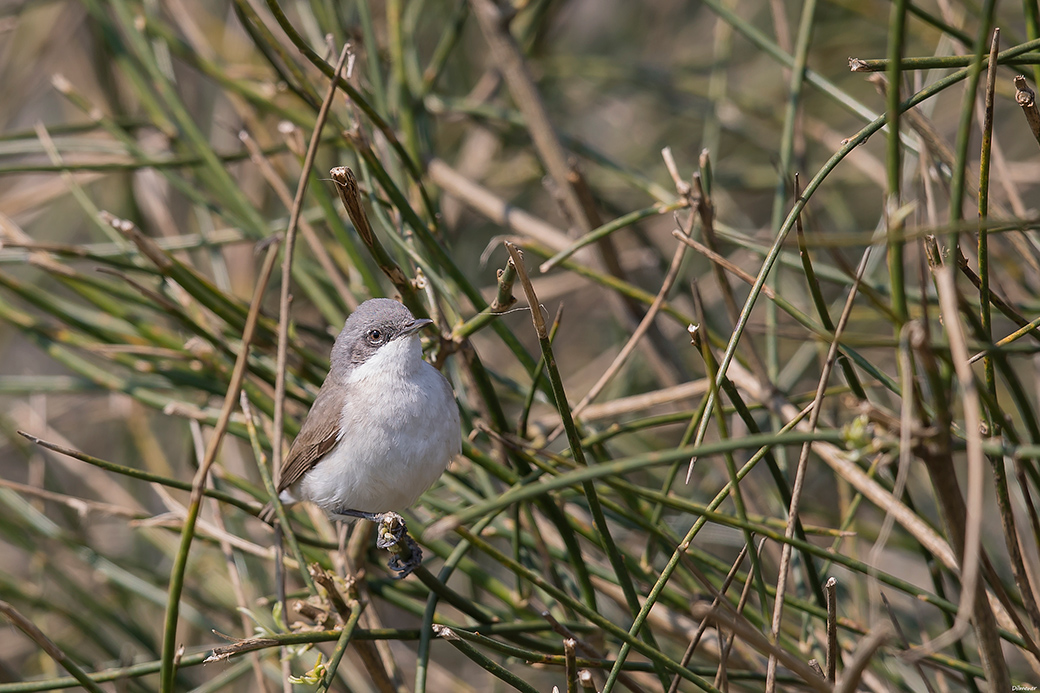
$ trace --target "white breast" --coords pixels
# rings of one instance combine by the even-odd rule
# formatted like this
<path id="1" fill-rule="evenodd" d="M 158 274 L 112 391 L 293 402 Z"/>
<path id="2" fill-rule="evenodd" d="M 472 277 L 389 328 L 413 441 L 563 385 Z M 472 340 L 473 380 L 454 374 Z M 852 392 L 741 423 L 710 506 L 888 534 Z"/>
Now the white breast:
<path id="1" fill-rule="evenodd" d="M 302 499 L 311 500 L 330 513 L 346 510 L 376 513 L 404 510 L 433 484 L 461 448 L 459 413 L 450 385 L 444 376 L 421 358 L 421 348 L 417 336 L 393 341 L 383 347 L 348 377 L 346 384 L 350 394 L 342 409 L 341 434 L 338 444 L 301 478 L 298 489 Z"/>

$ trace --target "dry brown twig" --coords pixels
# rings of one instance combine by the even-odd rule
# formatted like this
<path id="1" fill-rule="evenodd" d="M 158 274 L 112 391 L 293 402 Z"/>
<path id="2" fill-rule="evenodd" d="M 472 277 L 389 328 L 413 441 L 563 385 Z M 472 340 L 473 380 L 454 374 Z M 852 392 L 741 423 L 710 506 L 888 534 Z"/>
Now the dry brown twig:
<path id="1" fill-rule="evenodd" d="M 892 633 L 891 626 L 886 622 L 882 622 L 869 635 L 860 642 L 847 666 L 844 670 L 842 678 L 833 689 L 835 693 L 854 693 L 858 688 L 859 683 L 866 668 L 877 651 L 883 645 L 891 638 Z"/>
<path id="2" fill-rule="evenodd" d="M 994 690 L 1008 690 L 1011 686 L 1006 663 L 1000 649 L 1000 640 L 993 612 L 989 605 L 984 584 L 979 579 L 981 544 L 981 523 L 983 515 L 985 458 L 982 451 L 980 402 L 970 364 L 965 335 L 958 311 L 958 301 L 953 271 L 948 264 L 934 270 L 943 324 L 950 344 L 951 358 L 961 393 L 967 451 L 967 499 L 961 498 L 960 490 L 945 461 L 925 459 L 960 565 L 961 597 L 954 626 L 919 650 L 920 656 L 936 651 L 961 638 L 973 621 L 977 632 L 983 664 Z"/>
<path id="3" fill-rule="evenodd" d="M 1039 145 L 1040 143 L 1040 110 L 1038 110 L 1036 103 L 1035 94 L 1029 87 L 1023 75 L 1018 75 L 1013 80 L 1016 91 L 1016 101 L 1021 108 L 1029 128 Z"/>
<path id="4" fill-rule="evenodd" d="M 713 608 L 707 604 L 695 604 L 691 609 L 693 617 L 697 619 L 709 619 L 721 624 L 730 630 L 759 653 L 775 658 L 784 666 L 801 678 L 808 687 L 821 693 L 832 693 L 832 687 L 826 680 L 818 676 L 808 664 L 789 652 L 775 645 L 744 617 L 733 612 L 723 601 L 719 608 Z"/>
<path id="5" fill-rule="evenodd" d="M 324 100 L 317 116 L 315 126 L 302 167 L 301 175 L 292 207 L 286 233 L 282 269 L 282 280 L 280 290 L 277 357 L 273 425 L 276 437 L 272 440 L 272 468 L 280 475 L 283 452 L 282 433 L 284 428 L 285 380 L 287 360 L 291 272 L 296 234 L 301 214 L 310 172 L 316 155 L 322 129 L 332 104 L 338 79 L 350 55 L 350 47 L 348 43 L 342 50 L 333 77 L 330 81 Z"/>
<path id="6" fill-rule="evenodd" d="M 827 669 L 826 678 L 833 685 L 836 680 L 836 672 L 838 656 L 837 627 L 837 579 L 831 576 L 824 585 L 826 593 L 827 603 Z"/>
<path id="7" fill-rule="evenodd" d="M 327 277 L 333 285 L 342 302 L 351 310 L 356 309 L 357 301 L 347 285 L 342 273 L 332 259 L 313 226 L 305 219 L 300 219 L 300 228 L 309 247 Z M 280 201 L 288 208 L 292 208 L 293 200 L 288 187 L 276 171 L 271 161 L 265 155 L 251 135 L 244 130 L 239 133 L 239 138 L 247 148 L 251 159 Z"/>
<path id="8" fill-rule="evenodd" d="M 736 642 L 736 632 L 733 631 L 722 645 L 719 660 L 715 681 L 717 688 L 721 685 L 723 690 L 727 690 L 725 675 L 729 664 L 729 656 Z M 739 597 L 736 611 L 737 615 L 742 615 L 751 593 L 754 582 L 754 570 L 749 570 Z M 764 538 L 759 541 L 756 551 L 760 556 L 766 539 Z M 720 632 L 720 641 L 723 633 Z"/>
<path id="9" fill-rule="evenodd" d="M 902 643 L 904 648 L 909 649 L 910 645 L 909 641 L 906 637 L 900 625 L 885 593 L 881 591 L 880 596 L 888 614 L 893 631 Z M 936 693 L 932 685 L 930 680 L 926 675 L 919 659 L 912 663 L 929 693 Z"/>
<path id="10" fill-rule="evenodd" d="M 568 164 L 567 156 L 549 119 L 547 111 L 525 61 L 523 54 L 508 29 L 508 19 L 493 0 L 470 0 L 470 6 L 490 49 L 491 58 L 502 75 L 517 107 L 524 116 L 524 121 L 540 158 L 558 187 L 569 217 L 582 233 L 588 233 L 593 227 L 575 187 L 570 180 L 571 168 Z"/>
<path id="11" fill-rule="evenodd" d="M 362 203 L 359 186 L 352 170 L 346 167 L 338 166 L 330 169 L 330 176 L 336 184 L 337 191 L 350 220 L 362 241 L 371 253 L 380 269 L 390 280 L 400 294 L 404 303 L 414 309 L 418 305 L 414 288 L 404 272 L 382 245 L 372 228 Z"/>
<path id="12" fill-rule="evenodd" d="M 49 656 L 58 664 L 65 668 L 84 688 L 92 693 L 103 693 L 103 689 L 88 676 L 84 670 L 71 659 L 48 637 L 32 622 L 6 601 L 0 600 L 0 611 L 14 626 L 20 630 L 33 641 Z"/>
<path id="13" fill-rule="evenodd" d="M 859 284 L 866 269 L 872 246 L 868 246 L 861 259 L 854 282 L 849 291 L 844 308 L 835 327 L 834 336 L 824 363 L 807 425 L 809 431 L 815 431 L 822 408 L 821 404 L 829 377 L 838 355 L 841 336 L 849 320 Z M 774 642 L 779 635 L 792 547 L 790 543 L 784 543 L 782 549 L 771 628 L 771 636 Z M 798 462 L 792 491 L 785 537 L 789 540 L 793 538 L 811 444 L 807 442 L 803 445 Z M 767 669 L 766 692 L 771 693 L 775 690 L 777 660 L 775 656 L 770 656 Z"/>
<path id="14" fill-rule="evenodd" d="M 662 306 L 678 275 L 687 246 L 680 242 L 676 248 L 669 267 L 657 295 L 635 330 L 610 365 L 593 386 L 572 410 L 572 416 L 578 417 L 599 394 L 620 370 L 648 331 Z M 563 431 L 562 423 L 548 439 L 553 440 Z"/>
<path id="15" fill-rule="evenodd" d="M 449 195 L 458 199 L 494 223 L 512 231 L 535 240 L 556 252 L 566 249 L 572 242 L 564 231 L 533 215 L 511 205 L 494 193 L 458 172 L 444 161 L 436 158 L 427 163 L 427 172 L 431 180 Z"/>

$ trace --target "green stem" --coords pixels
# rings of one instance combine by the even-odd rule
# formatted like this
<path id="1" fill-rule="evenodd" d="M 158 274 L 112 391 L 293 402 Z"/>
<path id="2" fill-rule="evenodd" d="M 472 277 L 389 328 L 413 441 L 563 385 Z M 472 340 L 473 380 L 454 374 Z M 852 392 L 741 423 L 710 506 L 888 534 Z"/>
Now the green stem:
<path id="1" fill-rule="evenodd" d="M 327 668 L 317 689 L 318 693 L 324 693 L 330 690 L 333 684 L 336 672 L 350 642 L 354 635 L 364 607 L 360 601 L 354 600 L 351 605 L 349 618 L 340 631 L 339 637 L 328 664 Z"/>
<path id="2" fill-rule="evenodd" d="M 887 143 L 887 170 L 888 192 L 886 207 L 887 231 L 889 235 L 888 246 L 888 264 L 892 306 L 895 318 L 894 331 L 898 335 L 907 319 L 908 312 L 905 285 L 903 253 L 904 245 L 901 239 L 903 224 L 900 210 L 901 202 L 901 180 L 900 103 L 902 79 L 900 61 L 904 47 L 907 0 L 896 0 L 891 7 L 888 44 L 888 87 L 886 95 L 888 138 Z"/>

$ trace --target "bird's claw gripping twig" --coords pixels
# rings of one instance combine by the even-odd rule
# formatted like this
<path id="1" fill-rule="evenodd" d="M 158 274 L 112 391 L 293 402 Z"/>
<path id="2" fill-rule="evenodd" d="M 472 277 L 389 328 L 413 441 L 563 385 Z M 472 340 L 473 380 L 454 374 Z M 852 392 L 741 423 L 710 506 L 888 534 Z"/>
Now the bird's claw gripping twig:
<path id="1" fill-rule="evenodd" d="M 392 554 L 387 566 L 397 574 L 396 579 L 404 578 L 422 563 L 422 551 L 418 544 L 408 535 L 406 524 L 402 516 L 394 512 L 374 513 L 346 509 L 335 512 L 334 516 L 366 519 L 377 525 L 376 547 L 387 550 Z"/>
<path id="2" fill-rule="evenodd" d="M 377 516 L 376 520 L 377 524 L 377 534 L 376 547 L 383 549 L 389 549 L 400 541 L 405 536 L 407 536 L 407 529 L 404 519 L 398 514 L 394 512 L 387 512 Z"/>
<path id="3" fill-rule="evenodd" d="M 388 550 L 392 555 L 387 564 L 390 569 L 396 573 L 395 578 L 400 579 L 405 577 L 422 563 L 422 552 L 420 547 L 408 533 L 404 519 L 399 514 L 392 512 L 387 512 L 380 517 L 377 529 L 377 547 Z"/>
<path id="4" fill-rule="evenodd" d="M 422 550 L 412 537 L 405 532 L 400 542 L 388 548 L 392 555 L 387 564 L 390 569 L 396 573 L 395 579 L 403 579 L 422 563 Z"/>

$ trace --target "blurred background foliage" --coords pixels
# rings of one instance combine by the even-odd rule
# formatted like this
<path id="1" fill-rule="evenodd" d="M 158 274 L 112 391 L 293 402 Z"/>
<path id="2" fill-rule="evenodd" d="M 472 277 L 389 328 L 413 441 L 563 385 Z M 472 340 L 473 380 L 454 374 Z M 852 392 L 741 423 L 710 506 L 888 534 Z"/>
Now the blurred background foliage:
<path id="1" fill-rule="evenodd" d="M 29 0 L 0 3 L 0 692 L 81 686 L 103 690 L 1005 690 L 1040 685 L 1037 326 L 1039 149 L 1015 100 L 1015 74 L 1036 87 L 1036 2 L 781 0 Z M 327 369 L 327 352 L 346 315 L 368 296 L 399 296 L 438 322 L 427 352 L 451 379 L 463 411 L 464 454 L 407 517 L 426 553 L 425 569 L 393 581 L 364 524 L 345 536 L 311 508 L 292 510 L 298 538 L 283 557 L 273 533 L 254 517 L 268 497 L 259 465 L 269 465 L 280 370 L 286 391 L 284 442 L 290 442 Z M 191 488 L 242 349 L 250 299 L 260 285 L 261 311 L 243 385 L 253 418 L 235 405 L 188 553 L 181 536 Z M 287 228 L 294 193 L 307 177 L 292 272 L 288 364 L 277 365 L 279 263 L 267 285 L 260 266 Z M 522 249 L 531 285 L 514 287 L 514 310 L 494 311 L 505 239 Z M 381 251 L 346 213 L 329 171 L 349 166 L 359 181 L 360 201 Z M 338 56 L 350 44 L 350 72 L 339 82 L 313 166 L 302 164 Z M 986 61 L 993 27 L 1001 28 L 991 136 L 984 136 Z M 270 638 L 250 653 L 201 667 L 219 636 Z M 850 58 L 967 56 L 959 61 L 881 64 L 873 74 L 848 70 Z M 360 579 L 314 584 L 297 558 Z M 553 345 L 534 331 L 524 287 L 535 291 Z M 178 622 L 171 619 L 171 581 L 186 558 Z M 837 365 L 827 356 L 838 323 L 843 330 Z M 279 575 L 285 575 L 289 614 L 277 602 Z M 797 411 L 819 397 L 814 413 L 795 426 Z M 383 268 L 398 265 L 406 282 L 394 284 Z M 861 264 L 862 284 L 841 317 Z"/>

